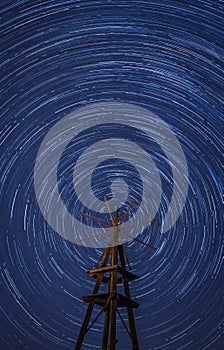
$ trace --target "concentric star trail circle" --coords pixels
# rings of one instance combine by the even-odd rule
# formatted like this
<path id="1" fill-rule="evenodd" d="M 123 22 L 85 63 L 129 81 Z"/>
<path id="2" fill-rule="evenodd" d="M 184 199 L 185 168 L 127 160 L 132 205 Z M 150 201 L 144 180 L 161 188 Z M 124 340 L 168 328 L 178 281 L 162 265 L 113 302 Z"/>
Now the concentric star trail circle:
<path id="1" fill-rule="evenodd" d="M 94 268 L 103 250 L 74 243 L 60 236 L 45 220 L 36 198 L 34 183 L 34 170 L 36 158 L 42 142 L 51 129 L 72 112 L 101 103 L 124 103 L 143 108 L 160 117 L 177 138 L 186 158 L 189 182 L 186 201 L 178 220 L 168 231 L 161 233 L 161 228 L 171 202 L 174 187 L 173 174 L 168 156 L 157 143 L 136 127 L 108 125 L 109 119 L 98 127 L 89 127 L 87 122 L 85 131 L 73 138 L 65 148 L 58 163 L 57 186 L 65 210 L 78 220 L 82 210 L 109 223 L 111 218 L 103 210 L 99 213 L 90 209 L 98 199 L 103 204 L 103 193 L 109 193 L 108 200 L 113 201 L 112 194 L 122 187 L 122 200 L 128 199 L 122 205 L 121 216 L 133 197 L 137 200 L 127 218 L 127 222 L 137 215 L 143 215 L 141 204 L 144 187 L 150 187 L 159 177 L 161 181 L 161 199 L 155 222 L 138 234 L 138 238 L 157 247 L 155 252 L 131 240 L 125 243 L 125 248 L 133 273 L 141 277 L 130 283 L 131 297 L 141 305 L 134 312 L 140 350 L 223 350 L 223 275 L 224 228 L 223 221 L 223 91 L 223 53 L 224 3 L 218 0 L 144 0 L 101 0 L 43 0 L 2 1 L 0 6 L 1 28 L 0 76 L 1 100 L 0 138 L 0 350 L 73 350 L 86 309 L 81 296 L 91 294 L 95 281 L 89 278 L 86 270 Z M 91 180 L 91 201 L 83 205 L 77 201 L 77 181 L 88 175 L 82 171 L 77 175 L 78 160 L 85 162 L 97 143 L 102 147 L 113 139 L 126 141 L 139 146 L 141 151 L 150 155 L 149 169 L 155 176 L 143 183 L 138 168 L 124 159 L 102 157 L 88 176 Z M 100 350 L 103 325 L 103 318 L 99 318 L 93 328 L 86 335 L 82 350 Z M 119 319 L 117 327 L 118 350 L 130 350 L 129 337 Z M 99 230 L 102 226 L 83 217 L 81 223 Z M 96 307 L 93 312 L 93 320 L 101 310 Z M 126 312 L 120 311 L 126 322 Z"/>
<path id="2" fill-rule="evenodd" d="M 134 127 L 156 141 L 167 156 L 173 175 L 173 188 L 172 199 L 162 227 L 162 232 L 166 232 L 173 226 L 180 215 L 186 199 L 188 187 L 188 171 L 185 156 L 177 139 L 162 119 L 145 109 L 133 105 L 121 103 L 102 103 L 82 108 L 70 114 L 57 123 L 48 133 L 42 143 L 36 159 L 34 177 L 35 190 L 38 202 L 44 217 L 54 230 L 67 240 L 92 247 L 105 247 L 110 243 L 113 230 L 105 232 L 105 228 L 101 229 L 85 225 L 71 215 L 62 202 L 57 186 L 57 174 L 58 164 L 63 152 L 70 141 L 84 131 L 86 127 L 98 127 L 109 120 L 108 125 L 115 124 L 118 128 L 122 125 Z M 81 160 L 78 159 L 77 169 L 75 169 L 74 183 L 79 201 L 88 208 L 90 202 L 92 206 L 91 209 L 98 213 L 103 206 L 103 202 L 92 196 L 91 183 L 91 173 L 97 167 L 98 163 L 111 158 L 124 159 L 137 168 L 139 172 L 144 185 L 143 196 L 141 200 L 141 209 L 140 221 L 138 215 L 122 225 L 122 227 L 134 225 L 147 219 L 150 214 L 153 218 L 158 210 L 161 197 L 161 183 L 160 178 L 149 159 L 149 155 L 138 146 L 125 140 L 116 139 L 105 140 L 102 146 L 100 141 L 92 147 L 91 151 L 87 150 Z M 117 189 L 117 193 L 109 203 L 112 208 L 119 206 L 128 199 L 123 197 L 122 187 Z M 121 237 L 122 241 L 126 242 L 139 233 L 139 228 L 129 230 L 129 234 Z M 85 174 L 79 179 L 79 174 Z M 114 173 L 118 171 L 115 166 Z M 87 240 L 90 236 L 94 238 Z M 147 187 L 144 183 L 147 182 Z"/>

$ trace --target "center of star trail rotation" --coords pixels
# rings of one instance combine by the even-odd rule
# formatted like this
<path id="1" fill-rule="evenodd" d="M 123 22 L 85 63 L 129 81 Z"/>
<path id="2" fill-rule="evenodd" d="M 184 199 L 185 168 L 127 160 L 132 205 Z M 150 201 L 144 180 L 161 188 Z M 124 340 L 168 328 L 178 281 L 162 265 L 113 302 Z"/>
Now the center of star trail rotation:
<path id="1" fill-rule="evenodd" d="M 161 202 L 155 220 L 136 237 L 156 246 L 158 250 L 152 251 L 132 240 L 124 244 L 133 272 L 142 277 L 130 284 L 132 297 L 141 305 L 134 311 L 140 350 L 190 349 L 222 350 L 223 345 L 223 224 L 221 186 L 223 180 L 221 162 L 222 145 L 223 67 L 223 1 L 157 1 L 32 1 L 2 1 L 0 6 L 1 22 L 1 61 L 0 178 L 1 234 L 0 257 L 0 348 L 4 350 L 31 349 L 56 350 L 73 349 L 87 307 L 82 301 L 82 296 L 92 293 L 94 281 L 88 278 L 86 270 L 94 266 L 102 253 L 102 249 L 82 246 L 61 237 L 44 218 L 35 195 L 34 178 L 35 161 L 42 142 L 50 130 L 65 117 L 83 108 L 102 103 L 127 103 L 150 111 L 163 120 L 178 140 L 185 155 L 188 169 L 188 190 L 185 205 L 175 224 L 167 232 L 161 233 L 161 225 L 169 206 L 173 191 L 173 172 L 162 149 L 146 137 L 147 145 L 152 148 L 151 155 L 161 181 Z M 113 191 L 113 179 L 118 187 L 123 183 L 125 194 L 140 200 L 147 180 L 133 165 L 119 158 L 115 158 L 109 163 L 104 159 L 95 168 L 90 178 L 93 194 L 101 203 L 104 190 Z M 63 202 L 74 217 L 81 209 L 75 206 L 74 170 L 76 139 L 69 143 L 60 159 L 57 173 L 58 189 Z M 84 339 L 83 350 L 100 349 L 103 320 L 101 317 Z M 130 350 L 129 340 L 122 324 L 118 323 L 118 349 Z M 106 130 L 92 127 L 89 131 L 89 148 L 92 141 L 97 142 Z M 130 142 L 140 140 L 144 135 L 128 131 L 124 138 Z M 138 207 L 136 203 L 126 222 L 137 213 Z M 95 228 L 99 228 L 99 224 L 94 225 L 85 218 L 80 219 Z M 92 316 L 97 317 L 97 307 Z M 101 211 L 102 219 L 107 214 Z M 115 173 L 119 162 L 119 171 Z M 142 120 L 147 124 L 147 117 Z"/>
<path id="2" fill-rule="evenodd" d="M 80 224 L 80 211 L 93 210 L 97 213 L 102 210 L 103 197 L 109 193 L 105 187 L 100 200 L 92 193 L 91 174 L 101 161 L 116 158 L 123 162 L 133 165 L 138 172 L 143 182 L 142 196 L 137 200 L 140 205 L 136 215 L 122 225 L 122 232 L 132 225 L 128 235 L 122 237 L 123 243 L 138 234 L 137 224 L 148 219 L 149 213 L 153 218 L 159 210 L 161 199 L 161 180 L 150 153 L 156 153 L 157 162 L 168 163 L 169 169 L 172 174 L 173 190 L 169 205 L 161 226 L 160 230 L 163 234 L 173 226 L 180 215 L 185 204 L 188 188 L 188 169 L 183 151 L 177 139 L 166 124 L 156 115 L 147 110 L 130 104 L 113 102 L 92 104 L 86 108 L 82 108 L 61 119 L 48 133 L 42 142 L 36 158 L 34 173 L 34 182 L 36 197 L 40 208 L 48 224 L 64 238 L 76 243 L 78 238 L 81 245 L 82 237 L 86 246 L 98 248 L 106 247 L 111 239 L 112 232 L 104 232 L 105 228 L 101 229 L 90 227 L 84 223 Z M 115 184 L 113 177 L 107 179 L 111 197 L 109 205 L 114 209 L 119 206 L 127 200 L 132 188 L 139 192 L 138 186 L 132 171 L 123 169 L 123 180 L 125 171 L 132 183 L 128 190 L 125 181 Z M 69 205 L 75 208 L 73 216 L 61 198 L 57 183 L 61 176 L 66 183 L 71 183 L 77 198 Z M 62 174 L 58 177 L 58 168 L 61 158 L 64 153 L 71 164 L 71 153 L 75 155 L 73 162 L 73 182 L 66 175 L 67 171 L 66 166 L 62 167 Z M 68 146 L 74 137 L 76 141 L 76 146 L 71 147 L 68 153 Z M 154 150 L 153 144 L 150 139 L 161 148 L 162 153 Z M 99 238 L 86 241 L 85 237 L 95 236 Z M 163 165 L 163 172 L 168 178 L 165 165 Z M 66 197 L 70 198 L 72 194 L 71 189 Z M 170 181 L 163 186 L 168 188 Z M 113 174 L 118 173 L 114 167 Z M 99 178 L 103 181 L 104 175 Z M 111 121 L 105 124 L 105 120 Z"/>

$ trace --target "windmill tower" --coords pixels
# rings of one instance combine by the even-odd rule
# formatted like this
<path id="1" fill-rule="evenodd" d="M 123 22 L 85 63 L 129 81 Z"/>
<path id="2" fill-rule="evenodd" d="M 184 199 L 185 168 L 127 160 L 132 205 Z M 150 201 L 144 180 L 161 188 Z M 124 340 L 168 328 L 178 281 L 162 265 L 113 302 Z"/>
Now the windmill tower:
<path id="1" fill-rule="evenodd" d="M 133 308 L 138 308 L 139 304 L 132 300 L 129 286 L 129 282 L 139 278 L 138 276 L 133 274 L 128 271 L 126 266 L 130 266 L 123 244 L 119 239 L 119 227 L 122 223 L 133 205 L 134 201 L 132 201 L 121 220 L 119 217 L 119 208 L 116 209 L 116 215 L 114 219 L 110 209 L 109 204 L 105 195 L 104 199 L 106 203 L 113 226 L 112 240 L 111 245 L 106 247 L 97 264 L 98 267 L 101 262 L 101 267 L 88 271 L 90 276 L 96 278 L 96 282 L 92 294 L 83 297 L 84 302 L 88 303 L 88 307 L 80 331 L 74 350 L 80 350 L 85 336 L 88 331 L 102 314 L 104 313 L 104 325 L 102 339 L 102 350 L 116 350 L 117 339 L 116 328 L 117 316 L 118 316 L 127 332 L 130 337 L 133 350 L 139 350 L 138 342 L 134 318 Z M 99 305 L 101 310 L 96 318 L 90 323 L 91 314 L 95 305 Z M 126 308 L 128 322 L 128 326 L 124 321 L 119 310 L 121 308 Z M 83 215 L 108 227 L 110 226 L 94 217 L 81 213 Z M 98 293 L 102 282 L 107 285 L 107 291 L 103 293 Z M 155 249 L 155 247 L 144 242 L 136 238 L 132 238 L 150 248 Z M 123 294 L 118 293 L 118 284 L 123 284 Z"/>

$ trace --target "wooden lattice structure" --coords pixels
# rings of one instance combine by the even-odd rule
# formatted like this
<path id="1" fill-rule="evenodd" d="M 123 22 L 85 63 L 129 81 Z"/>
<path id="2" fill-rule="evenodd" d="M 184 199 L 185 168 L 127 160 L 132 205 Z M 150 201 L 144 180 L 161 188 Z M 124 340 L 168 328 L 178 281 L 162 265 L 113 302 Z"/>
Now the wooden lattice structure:
<path id="1" fill-rule="evenodd" d="M 117 342 L 118 342 L 116 328 L 117 318 L 119 317 L 130 337 L 133 350 L 138 350 L 139 348 L 135 324 L 133 310 L 139 306 L 139 304 L 131 299 L 129 284 L 129 282 L 139 278 L 138 276 L 130 272 L 126 266 L 130 266 L 123 244 L 119 240 L 119 226 L 124 220 L 133 204 L 132 202 L 124 215 L 121 221 L 119 221 L 119 209 L 116 210 L 116 216 L 114 219 L 113 217 L 106 199 L 105 199 L 113 225 L 113 235 L 112 244 L 104 249 L 104 251 L 99 260 L 97 266 L 101 263 L 101 267 L 88 271 L 89 276 L 96 278 L 96 282 L 92 294 L 83 297 L 84 302 L 88 303 L 88 306 L 78 338 L 75 346 L 75 350 L 80 350 L 82 346 L 85 335 L 101 315 L 104 313 L 104 326 L 102 336 L 102 350 L 115 350 Z M 103 307 L 97 317 L 90 323 L 92 312 L 95 305 Z M 128 325 L 124 321 L 119 310 L 121 308 L 125 308 L 127 313 Z M 102 283 L 107 285 L 107 291 L 103 293 L 99 293 L 99 290 Z M 137 239 L 133 238 L 139 242 L 151 248 L 156 249 L 156 248 Z M 123 285 L 123 294 L 118 292 L 118 286 L 119 284 Z M 88 215 L 82 213 L 82 215 L 86 216 L 98 222 L 99 220 Z"/>

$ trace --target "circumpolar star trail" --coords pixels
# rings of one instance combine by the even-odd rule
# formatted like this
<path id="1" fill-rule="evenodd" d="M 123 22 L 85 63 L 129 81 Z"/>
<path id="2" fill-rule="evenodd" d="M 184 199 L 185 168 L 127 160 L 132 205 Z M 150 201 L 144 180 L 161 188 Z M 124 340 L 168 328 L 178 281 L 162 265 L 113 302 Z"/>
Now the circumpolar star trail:
<path id="1" fill-rule="evenodd" d="M 118 133 L 130 143 L 134 141 L 149 153 L 161 179 L 161 203 L 155 220 L 137 238 L 158 248 L 155 252 L 133 240 L 124 244 L 133 272 L 141 277 L 130 284 L 132 297 L 141 305 L 134 311 L 140 350 L 223 350 L 223 225 L 221 185 L 223 181 L 221 162 L 223 121 L 223 1 L 168 0 L 140 1 L 127 0 L 99 1 L 60 1 L 18 0 L 1 2 L 1 44 L 0 61 L 1 65 L 0 174 L 1 241 L 0 250 L 0 350 L 7 350 L 66 350 L 73 349 L 86 309 L 81 296 L 91 294 L 94 283 L 86 273 L 99 259 L 103 250 L 78 245 L 65 239 L 52 229 L 44 219 L 36 199 L 34 187 L 34 172 L 35 160 L 42 141 L 52 127 L 70 113 L 92 104 L 112 102 L 127 103 L 150 110 L 165 122 L 177 138 L 185 154 L 189 173 L 188 193 L 183 211 L 174 226 L 164 234 L 160 232 L 161 223 L 172 197 L 173 184 L 172 171 L 165 152 L 142 133 L 123 128 L 99 126 L 90 128 L 69 143 L 60 160 L 58 170 L 58 190 L 65 206 L 73 216 L 89 226 L 103 228 L 80 214 L 84 208 L 77 201 L 73 180 L 73 171 L 76 160 L 93 143 L 112 138 Z M 132 164 L 116 158 L 104 160 L 93 170 L 91 187 L 96 198 L 102 201 L 102 212 L 85 212 L 110 225 L 110 216 L 105 211 L 104 194 L 110 199 L 111 188 L 123 185 L 130 197 L 121 211 L 122 216 L 133 198 L 136 202 L 127 217 L 126 222 L 137 212 L 145 186 L 149 185 L 148 177 L 141 178 L 139 171 Z M 83 350 L 100 349 L 103 321 L 101 317 L 85 337 Z M 118 349 L 130 350 L 129 340 L 122 323 L 118 322 Z M 152 216 L 141 208 L 143 217 Z M 93 318 L 99 313 L 95 308 Z M 151 172 L 147 167 L 143 173 Z M 129 145 L 127 152 L 133 152 Z"/>

